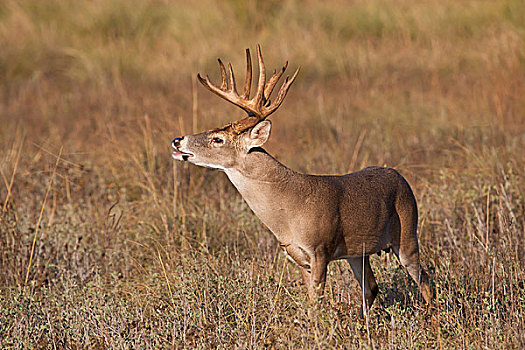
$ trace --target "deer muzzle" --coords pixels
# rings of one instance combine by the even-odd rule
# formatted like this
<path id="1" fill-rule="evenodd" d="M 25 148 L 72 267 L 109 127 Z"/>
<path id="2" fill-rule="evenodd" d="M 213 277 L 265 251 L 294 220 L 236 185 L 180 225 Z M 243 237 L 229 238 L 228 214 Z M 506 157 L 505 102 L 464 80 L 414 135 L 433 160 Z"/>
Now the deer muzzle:
<path id="1" fill-rule="evenodd" d="M 181 141 L 185 138 L 183 137 L 177 137 L 173 139 L 171 145 L 176 150 L 172 153 L 172 157 L 176 160 L 183 161 L 187 161 L 189 158 L 194 156 L 192 153 L 186 152 L 180 149 L 181 145 Z"/>

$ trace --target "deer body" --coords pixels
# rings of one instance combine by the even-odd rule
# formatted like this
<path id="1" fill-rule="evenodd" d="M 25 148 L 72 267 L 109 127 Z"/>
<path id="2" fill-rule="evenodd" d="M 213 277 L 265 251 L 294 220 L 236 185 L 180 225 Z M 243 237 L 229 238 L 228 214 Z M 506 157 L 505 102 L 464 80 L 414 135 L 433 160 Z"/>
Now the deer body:
<path id="1" fill-rule="evenodd" d="M 265 153 L 259 152 L 250 156 L 251 170 L 225 169 L 230 180 L 241 194 L 252 210 L 271 231 L 282 245 L 287 246 L 293 243 L 300 237 L 297 243 L 301 249 L 308 251 L 324 242 L 328 243 L 326 247 L 330 260 L 362 256 L 364 247 L 366 254 L 372 254 L 387 248 L 391 244 L 393 229 L 399 226 L 399 216 L 396 211 L 395 201 L 401 189 L 401 195 L 408 195 L 406 199 L 414 201 L 410 190 L 403 178 L 394 170 L 386 168 L 368 168 L 362 171 L 342 176 L 321 176 L 300 174 L 287 168 Z M 385 197 L 370 197 L 371 193 L 383 192 Z M 410 206 L 415 209 L 415 201 Z"/>
<path id="2" fill-rule="evenodd" d="M 218 88 L 199 76 L 199 80 L 210 90 L 247 111 L 250 115 L 239 122 L 206 132 L 174 139 L 174 159 L 190 161 L 195 164 L 223 170 L 253 211 L 276 237 L 286 255 L 300 267 L 311 300 L 317 299 L 323 293 L 328 262 L 346 258 L 364 292 L 369 308 L 379 290 L 369 263 L 369 255 L 391 248 L 420 287 L 425 300 L 430 303 L 431 293 L 427 274 L 420 265 L 417 235 L 417 205 L 410 186 L 398 172 L 390 168 L 372 167 L 353 173 L 339 176 L 302 174 L 285 167 L 261 148 L 270 136 L 271 123 L 264 119 L 279 106 L 296 75 L 290 81 L 286 80 L 279 92 L 277 101 L 271 104 L 269 98 L 274 86 L 286 67 L 278 74 L 274 73 L 269 81 L 265 82 L 264 64 L 258 46 L 259 70 L 260 68 L 258 90 L 254 99 L 248 101 L 251 82 L 251 59 L 247 51 L 248 71 L 245 89 L 242 98 L 237 95 L 233 73 L 230 65 L 230 88 L 226 82 L 225 68 L 219 60 L 224 83 Z"/>

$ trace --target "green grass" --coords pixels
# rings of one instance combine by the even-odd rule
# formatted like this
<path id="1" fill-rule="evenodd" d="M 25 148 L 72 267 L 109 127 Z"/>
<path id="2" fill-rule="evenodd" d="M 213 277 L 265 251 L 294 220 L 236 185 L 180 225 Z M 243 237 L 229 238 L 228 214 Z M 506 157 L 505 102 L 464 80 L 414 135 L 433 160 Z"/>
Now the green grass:
<path id="1" fill-rule="evenodd" d="M 418 200 L 420 214 L 419 233 L 423 264 L 432 272 L 437 296 L 434 309 L 425 307 L 414 284 L 392 255 L 371 258 L 381 292 L 370 314 L 370 338 L 376 348 L 520 348 L 524 346 L 525 264 L 525 99 L 525 26 L 523 1 L 328 1 L 181 2 L 139 1 L 6 1 L 0 3 L 0 347 L 117 348 L 317 348 L 370 348 L 366 326 L 357 316 L 361 295 L 345 263 L 331 263 L 325 297 L 318 309 L 310 311 L 298 270 L 278 251 L 278 244 L 222 173 L 172 162 L 169 142 L 173 137 L 220 126 L 243 114 L 194 83 L 197 71 L 218 79 L 217 56 L 233 63 L 238 77 L 243 79 L 244 49 L 261 43 L 268 70 L 290 60 L 290 70 L 301 65 L 301 73 L 273 121 L 273 134 L 266 149 L 294 170 L 315 173 L 344 173 L 372 165 L 395 166 L 410 182 Z M 33 239 L 36 249 L 29 265 Z"/>

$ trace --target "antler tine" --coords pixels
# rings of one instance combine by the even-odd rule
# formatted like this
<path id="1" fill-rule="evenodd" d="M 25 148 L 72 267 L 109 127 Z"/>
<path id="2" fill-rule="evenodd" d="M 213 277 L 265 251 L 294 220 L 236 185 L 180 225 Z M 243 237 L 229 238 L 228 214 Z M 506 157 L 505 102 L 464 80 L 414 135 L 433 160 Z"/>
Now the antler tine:
<path id="1" fill-rule="evenodd" d="M 224 98 L 225 92 L 218 87 L 211 83 L 209 76 L 207 75 L 203 78 L 198 72 L 197 77 L 198 79 L 201 83 L 204 86 L 209 90 L 214 93 Z"/>
<path id="2" fill-rule="evenodd" d="M 249 99 L 250 95 L 251 86 L 252 78 L 252 68 L 251 57 L 249 49 L 247 47 L 246 51 L 247 69 L 245 83 L 244 89 L 243 93 L 241 97 L 244 99 Z"/>
<path id="3" fill-rule="evenodd" d="M 234 74 L 232 65 L 229 62 L 229 66 L 230 84 L 230 91 L 234 93 L 234 94 L 238 96 L 237 91 Z"/>
<path id="4" fill-rule="evenodd" d="M 206 88 L 220 97 L 236 105 L 241 108 L 247 112 L 251 112 L 249 106 L 245 105 L 244 101 L 239 98 L 238 94 L 234 91 L 229 91 L 226 89 L 220 88 L 213 84 L 210 80 L 209 75 L 204 78 L 199 74 L 196 75 L 201 84 L 205 86 Z"/>
<path id="5" fill-rule="evenodd" d="M 288 61 L 286 61 L 284 65 L 277 75 L 275 69 L 271 77 L 268 81 L 265 86 L 264 95 L 265 99 L 269 100 L 271 93 L 272 93 L 275 86 L 285 71 L 288 65 Z"/>
<path id="6" fill-rule="evenodd" d="M 222 81 L 220 88 L 223 91 L 227 89 L 227 84 L 226 71 L 223 63 L 219 57 L 218 60 L 220 68 L 221 73 Z"/>
<path id="7" fill-rule="evenodd" d="M 284 100 L 289 89 L 296 78 L 300 70 L 300 66 L 294 74 L 290 80 L 289 76 L 287 76 L 285 80 L 278 93 L 278 95 L 274 102 L 269 106 L 265 108 L 264 109 L 263 113 L 266 117 L 273 113 L 280 106 Z"/>
<path id="8" fill-rule="evenodd" d="M 256 96 L 254 98 L 254 102 L 255 100 L 258 108 L 262 105 L 264 97 L 264 92 L 266 77 L 264 62 L 262 57 L 260 45 L 258 43 L 257 45 L 257 52 L 259 68 L 259 78 Z"/>
<path id="9" fill-rule="evenodd" d="M 229 63 L 229 73 L 230 87 L 228 90 L 227 77 L 226 70 L 222 61 L 223 60 L 218 59 L 219 64 L 221 73 L 222 81 L 221 86 L 219 87 L 213 84 L 207 74 L 204 79 L 200 74 L 197 74 L 197 77 L 201 84 L 205 86 L 206 88 L 220 97 L 232 103 L 246 111 L 248 113 L 254 113 L 251 107 L 245 102 L 248 102 L 240 97 L 237 92 L 236 89 L 235 79 L 232 66 Z"/>
<path id="10" fill-rule="evenodd" d="M 226 69 L 220 57 L 218 60 L 221 72 L 222 82 L 220 87 L 213 84 L 208 75 L 204 78 L 199 74 L 197 74 L 198 80 L 209 90 L 224 99 L 234 104 L 242 109 L 252 116 L 256 116 L 261 120 L 264 118 L 260 109 L 255 104 L 256 100 L 249 100 L 246 98 L 239 97 L 236 87 L 235 78 L 231 62 L 228 67 L 229 73 L 229 79 L 227 77 Z M 251 68 L 249 66 L 250 73 L 249 75 L 251 76 Z M 229 80 L 230 86 L 228 88 L 228 81 Z M 249 80 L 251 86 L 251 77 Z"/>

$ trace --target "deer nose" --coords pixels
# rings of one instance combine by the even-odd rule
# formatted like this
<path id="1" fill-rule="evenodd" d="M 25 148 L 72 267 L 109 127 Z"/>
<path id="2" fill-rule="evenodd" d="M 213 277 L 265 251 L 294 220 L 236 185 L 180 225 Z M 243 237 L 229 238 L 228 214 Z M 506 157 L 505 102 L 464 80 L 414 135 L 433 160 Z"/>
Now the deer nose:
<path id="1" fill-rule="evenodd" d="M 177 137 L 173 139 L 171 143 L 172 145 L 172 147 L 177 148 L 180 146 L 180 141 L 182 141 L 184 137 Z"/>

